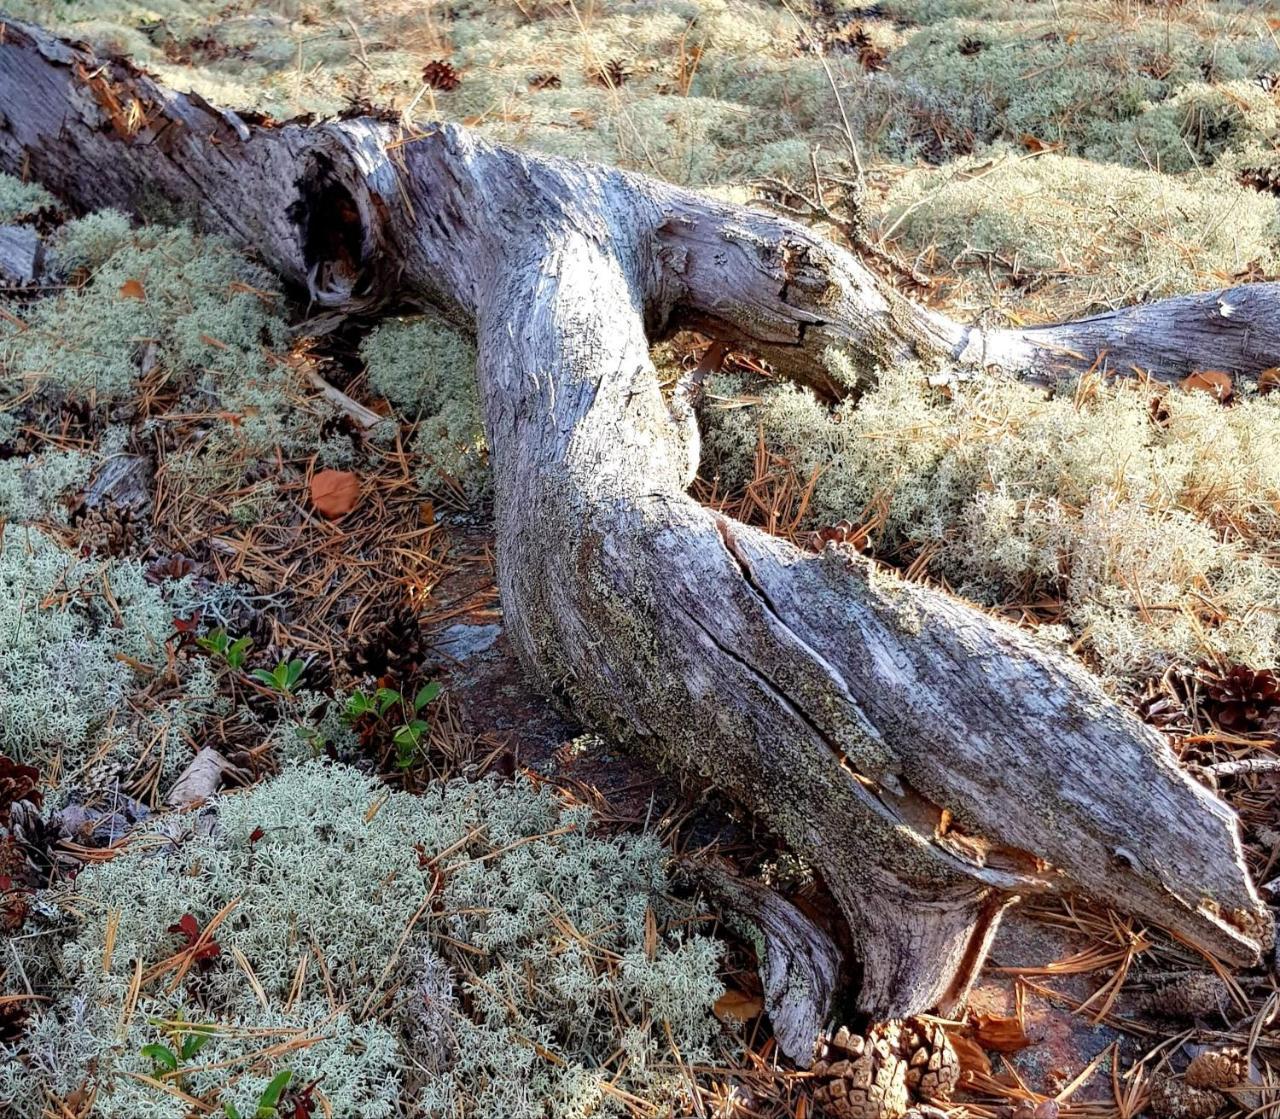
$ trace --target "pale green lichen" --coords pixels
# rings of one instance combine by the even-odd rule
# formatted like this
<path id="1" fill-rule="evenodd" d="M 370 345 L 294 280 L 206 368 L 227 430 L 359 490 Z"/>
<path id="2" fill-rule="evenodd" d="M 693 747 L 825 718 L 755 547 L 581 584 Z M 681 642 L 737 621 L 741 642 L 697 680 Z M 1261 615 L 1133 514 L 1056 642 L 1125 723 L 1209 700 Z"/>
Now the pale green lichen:
<path id="1" fill-rule="evenodd" d="M 49 451 L 42 454 L 0 461 L 0 521 L 26 522 L 44 519 L 65 520 L 66 511 L 59 501 L 83 486 L 92 471 L 93 458 L 78 451 Z"/>
<path id="2" fill-rule="evenodd" d="M 33 215 L 43 208 L 54 205 L 54 199 L 37 183 L 23 181 L 7 174 L 0 174 L 0 224 L 8 224 Z"/>
<path id="3" fill-rule="evenodd" d="M 122 657 L 145 664 L 163 663 L 163 641 L 172 628 L 173 610 L 158 588 L 148 583 L 136 561 L 76 556 L 37 529 L 6 525 L 0 545 L 0 704 L 0 740 L 6 753 L 24 762 L 47 766 L 56 754 L 65 753 L 64 766 L 78 761 L 95 742 L 94 734 L 134 686 L 134 671 Z"/>
<path id="4" fill-rule="evenodd" d="M 308 763 L 216 804 L 216 824 L 174 841 L 140 836 L 115 860 L 89 867 L 77 879 L 69 903 L 82 918 L 59 949 L 45 937 L 17 945 L 28 977 L 53 969 L 66 978 L 54 1004 L 36 1009 L 32 1028 L 6 1055 L 0 1099 L 18 1119 L 40 1115 L 44 1088 L 64 1095 L 84 1084 L 97 1089 L 94 1115 L 180 1118 L 188 1110 L 182 1100 L 128 1074 L 152 1072 L 141 1045 L 166 1040 L 165 1021 L 206 1025 L 213 1037 L 176 1084 L 194 1094 L 248 1113 L 270 1074 L 289 1067 L 299 1085 L 321 1078 L 317 1093 L 337 1115 L 384 1116 L 415 1096 L 424 1114 L 482 1119 L 560 1119 L 627 1114 L 620 1093 L 642 1092 L 657 1104 L 683 1090 L 671 1046 L 687 1061 L 707 1060 L 718 1028 L 709 1008 L 719 991 L 713 942 L 680 931 L 688 910 L 667 898 L 661 846 L 650 836 L 607 839 L 589 834 L 590 811 L 562 806 L 551 791 L 525 782 L 433 785 L 420 796 L 387 791 L 351 768 Z M 204 927 L 230 904 L 214 935 L 221 953 L 194 977 L 168 991 L 170 972 L 146 983 L 136 1007 L 127 999 L 137 966 L 146 971 L 169 957 L 182 942 L 163 931 L 188 914 Z M 251 1058 L 273 1040 L 296 1039 L 277 1055 Z M 406 1047 L 426 1036 L 437 1044 L 411 1057 Z M 645 937 L 649 912 L 658 920 L 657 945 Z"/>
<path id="5" fill-rule="evenodd" d="M 810 523 L 873 523 L 873 546 L 886 557 L 929 550 L 931 570 L 982 603 L 1017 603 L 1047 593 L 1064 600 L 1064 614 L 1109 675 L 1118 680 L 1216 655 L 1261 666 L 1280 658 L 1280 617 L 1256 604 L 1279 600 L 1280 572 L 1264 558 L 1280 536 L 1280 403 L 1272 396 L 1247 395 L 1233 408 L 1224 408 L 1208 395 L 1170 391 L 1163 396 L 1164 422 L 1153 423 L 1149 393 L 1125 383 L 1072 398 L 986 377 L 954 387 L 951 399 L 929 386 L 926 372 L 912 367 L 883 371 L 880 383 L 859 400 L 828 409 L 802 390 L 770 385 L 756 409 L 729 407 L 710 411 L 705 445 L 709 463 L 731 487 L 746 483 L 759 433 L 805 482 L 814 477 Z M 725 377 L 711 391 L 729 399 L 746 387 Z"/>
<path id="6" fill-rule="evenodd" d="M 1007 299 L 1020 309 L 1067 317 L 1118 303 L 1211 287 L 1254 266 L 1268 272 L 1280 267 L 1280 215 L 1274 198 L 1242 187 L 1226 176 L 1175 176 L 1122 168 L 1054 154 L 1035 155 L 999 146 L 982 156 L 957 160 L 935 171 L 919 171 L 903 176 L 886 198 L 882 228 L 895 228 L 899 251 L 911 258 L 923 253 L 963 277 L 951 298 L 986 306 L 993 274 L 1007 278 Z"/>
<path id="7" fill-rule="evenodd" d="M 474 345 L 460 333 L 431 319 L 389 321 L 378 326 L 363 343 L 361 352 L 367 364 L 370 387 L 393 404 L 406 419 L 417 424 L 412 448 L 423 463 L 417 478 L 426 490 L 453 483 L 471 501 L 483 495 L 489 487 L 487 456 L 476 381 Z"/>

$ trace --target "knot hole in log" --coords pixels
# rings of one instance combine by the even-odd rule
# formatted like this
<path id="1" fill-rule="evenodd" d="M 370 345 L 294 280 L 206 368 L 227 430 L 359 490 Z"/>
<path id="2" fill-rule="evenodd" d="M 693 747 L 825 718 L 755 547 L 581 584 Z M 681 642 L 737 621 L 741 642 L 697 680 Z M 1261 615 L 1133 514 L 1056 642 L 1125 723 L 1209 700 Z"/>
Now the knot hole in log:
<path id="1" fill-rule="evenodd" d="M 312 154 L 308 167 L 296 184 L 299 196 L 287 209 L 288 218 L 298 227 L 310 298 L 323 306 L 349 306 L 375 302 L 380 288 L 372 263 L 378 240 L 370 195 L 349 188 L 328 155 L 317 152 Z"/>

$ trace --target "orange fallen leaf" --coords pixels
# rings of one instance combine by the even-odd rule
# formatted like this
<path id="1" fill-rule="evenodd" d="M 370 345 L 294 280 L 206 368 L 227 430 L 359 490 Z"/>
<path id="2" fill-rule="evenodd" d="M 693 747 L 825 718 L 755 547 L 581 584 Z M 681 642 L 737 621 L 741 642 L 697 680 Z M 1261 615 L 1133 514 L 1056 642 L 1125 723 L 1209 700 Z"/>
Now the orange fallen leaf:
<path id="1" fill-rule="evenodd" d="M 1179 383 L 1184 390 L 1209 393 L 1221 402 L 1225 402 L 1231 398 L 1233 390 L 1233 382 L 1229 374 L 1216 370 L 1203 370 L 1190 374 Z"/>
<path id="2" fill-rule="evenodd" d="M 946 1029 L 947 1037 L 956 1053 L 962 1076 L 962 1082 L 979 1075 L 989 1077 L 992 1071 L 990 1061 L 983 1049 L 971 1038 L 957 1030 Z"/>
<path id="3" fill-rule="evenodd" d="M 350 472 L 327 469 L 314 475 L 310 484 L 310 500 L 318 512 L 331 519 L 342 517 L 353 510 L 360 501 L 360 482 L 358 477 Z"/>
<path id="4" fill-rule="evenodd" d="M 1044 152 L 1050 150 L 1055 146 L 1042 140 L 1033 134 L 1029 133 L 1023 133 L 1020 138 L 1023 145 L 1028 151 L 1035 153 Z"/>
<path id="5" fill-rule="evenodd" d="M 131 278 L 126 280 L 121 286 L 119 290 L 119 294 L 122 298 L 131 299 L 142 301 L 146 301 L 146 294 L 144 286 L 141 281 L 135 278 Z"/>
<path id="6" fill-rule="evenodd" d="M 723 1021 L 745 1022 L 761 1013 L 763 1009 L 762 997 L 750 995 L 745 992 L 730 989 L 716 1001 L 713 1007 L 714 1014 Z"/>
<path id="7" fill-rule="evenodd" d="M 1280 391 L 1280 367 L 1272 367 L 1260 372 L 1257 383 L 1258 394 L 1265 395 L 1272 392 Z"/>
<path id="8" fill-rule="evenodd" d="M 1018 1018 L 976 1013 L 973 1017 L 976 1040 L 984 1049 L 1007 1053 L 1017 1052 L 1032 1044 L 1031 1040 L 1026 1034 Z"/>

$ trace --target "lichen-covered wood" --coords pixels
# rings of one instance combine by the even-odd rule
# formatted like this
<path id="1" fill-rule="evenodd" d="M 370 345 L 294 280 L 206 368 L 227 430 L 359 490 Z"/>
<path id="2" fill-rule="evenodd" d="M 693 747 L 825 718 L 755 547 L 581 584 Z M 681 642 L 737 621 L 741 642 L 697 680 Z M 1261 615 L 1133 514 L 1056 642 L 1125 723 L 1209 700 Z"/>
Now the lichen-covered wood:
<path id="1" fill-rule="evenodd" d="M 513 151 L 448 125 L 410 133 L 369 117 L 310 126 L 247 119 L 163 89 L 125 61 L 100 60 L 33 27 L 10 21 L 0 39 L 0 169 L 37 178 L 71 205 L 141 212 L 157 202 L 253 248 L 319 308 L 366 313 L 394 303 L 428 304 L 475 332 L 486 435 L 493 459 L 500 588 L 509 634 L 531 675 L 582 719 L 639 751 L 713 782 L 756 814 L 819 871 L 841 911 L 861 1009 L 889 1017 L 962 1001 L 1007 904 L 1030 892 L 1081 891 L 1245 964 L 1272 940 L 1271 919 L 1243 868 L 1236 822 L 1229 808 L 1181 772 L 1164 738 L 1110 701 L 1087 672 L 1031 637 L 945 594 L 901 581 L 839 545 L 814 556 L 700 506 L 686 494 L 699 447 L 692 412 L 667 406 L 649 356 L 650 341 L 681 324 L 760 351 L 784 374 L 833 392 L 829 349 L 860 376 L 907 357 L 959 370 L 977 363 L 1039 378 L 1109 360 L 1173 377 L 1204 363 L 1245 376 L 1280 362 L 1280 285 L 1266 284 L 1138 307 L 1074 324 L 1006 332 L 964 327 L 897 295 L 845 251 L 783 219 L 721 204 L 640 176 Z"/>

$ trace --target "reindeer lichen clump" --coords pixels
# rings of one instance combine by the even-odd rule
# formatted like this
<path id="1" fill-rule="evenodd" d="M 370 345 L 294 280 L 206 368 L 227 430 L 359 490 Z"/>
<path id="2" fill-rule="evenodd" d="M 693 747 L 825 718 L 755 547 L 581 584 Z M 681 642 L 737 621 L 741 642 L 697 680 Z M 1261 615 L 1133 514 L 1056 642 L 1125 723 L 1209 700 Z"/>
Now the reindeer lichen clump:
<path id="1" fill-rule="evenodd" d="M 590 813 L 524 781 L 435 784 L 420 796 L 388 790 L 351 768 L 312 762 L 217 802 L 210 820 L 162 823 L 112 860 L 85 869 L 66 893 L 82 917 L 59 945 L 54 931 L 18 943 L 25 975 L 62 974 L 54 1002 L 36 1009 L 28 1033 L 0 1059 L 0 1104 L 20 1119 L 40 1115 L 45 1088 L 65 1097 L 88 1082 L 97 1091 L 95 1115 L 180 1119 L 189 1104 L 154 1081 L 158 1044 L 180 1055 L 185 1037 L 200 1036 L 198 1056 L 179 1062 L 165 1083 L 249 1115 L 269 1080 L 287 1068 L 298 1088 L 314 1082 L 336 1115 L 391 1116 L 406 1099 L 417 1098 L 425 1113 L 475 1117 L 621 1115 L 627 1093 L 668 1100 L 685 1084 L 672 1050 L 688 1062 L 708 1061 L 719 1028 L 709 1009 L 720 992 L 715 943 L 687 931 L 692 909 L 670 897 L 661 845 L 649 835 L 609 838 L 592 834 Z M 207 932 L 206 947 L 179 979 L 182 953 Z"/>
<path id="2" fill-rule="evenodd" d="M 959 592 L 995 606 L 1046 594 L 1060 599 L 1068 632 L 1084 636 L 1101 669 L 1114 679 L 1134 679 L 1176 661 L 1190 664 L 1214 655 L 1264 667 L 1280 658 L 1280 619 L 1253 606 L 1280 597 L 1280 575 L 1264 558 L 1279 538 L 1280 467 L 1273 450 L 1280 438 L 1280 394 L 1247 393 L 1227 409 L 1209 394 L 1093 382 L 1073 396 L 985 378 L 945 388 L 931 386 L 926 369 L 889 369 L 861 400 L 828 407 L 805 391 L 782 385 L 749 386 L 740 378 L 723 378 L 711 388 L 713 396 L 759 395 L 757 408 L 708 408 L 705 469 L 732 487 L 746 483 L 758 438 L 787 459 L 801 485 L 815 477 L 807 524 L 817 528 L 844 520 L 869 525 L 869 544 L 878 555 L 903 560 L 927 551 L 929 572 L 947 579 Z M 1206 599 L 1215 603 L 1213 619 L 1204 617 Z"/>

